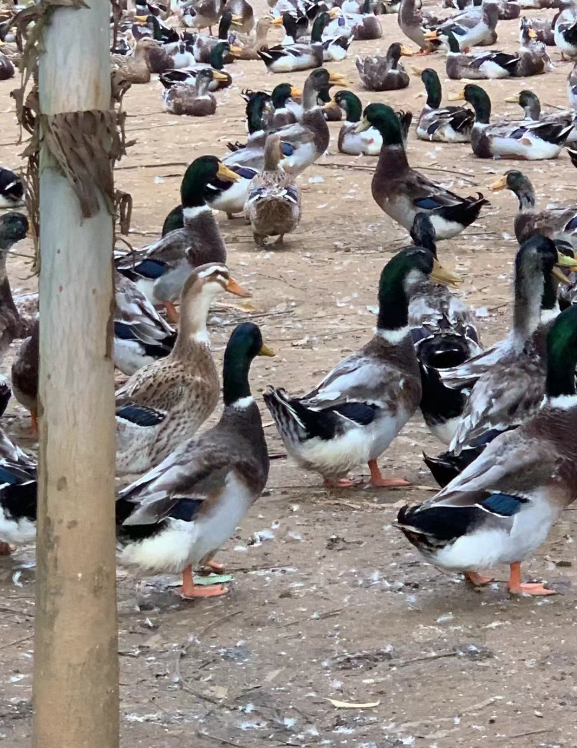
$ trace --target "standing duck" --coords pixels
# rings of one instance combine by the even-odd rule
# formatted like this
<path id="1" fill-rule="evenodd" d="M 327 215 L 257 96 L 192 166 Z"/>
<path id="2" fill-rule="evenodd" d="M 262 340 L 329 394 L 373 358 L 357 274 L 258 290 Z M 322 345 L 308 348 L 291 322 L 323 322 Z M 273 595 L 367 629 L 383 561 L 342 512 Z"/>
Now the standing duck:
<path id="1" fill-rule="evenodd" d="M 573 247 L 577 252 L 577 206 L 551 210 L 536 210 L 536 203 L 535 192 L 531 182 L 523 173 L 517 170 L 509 170 L 489 187 L 493 192 L 507 189 L 515 194 L 519 203 L 519 209 L 514 220 L 515 237 L 520 244 L 536 234 L 543 235 L 555 241 L 561 241 Z"/>
<path id="2" fill-rule="evenodd" d="M 473 315 L 463 300 L 450 291 L 446 285 L 432 282 L 427 278 L 411 286 L 408 318 L 421 374 L 422 392 L 420 407 L 424 420 L 431 433 L 443 442 L 449 444 L 453 436 L 466 403 L 465 395 L 444 385 L 438 370 L 459 365 L 481 352 L 480 337 Z M 423 213 L 417 213 L 410 235 L 416 247 L 426 248 L 437 259 L 436 238 L 430 217 Z"/>
<path id="3" fill-rule="evenodd" d="M 174 304 L 180 297 L 185 282 L 194 268 L 209 262 L 225 263 L 226 259 L 226 249 L 210 207 L 206 203 L 205 194 L 208 184 L 216 178 L 223 181 L 236 182 L 240 178 L 214 156 L 203 156 L 194 160 L 186 171 L 181 184 L 181 196 L 183 227 L 169 232 L 158 241 L 140 251 L 144 258 L 136 264 L 130 262 L 131 256 L 123 258 L 117 266 L 119 270 L 136 284 L 155 305 L 165 305 L 170 321 L 177 322 L 178 316 Z"/>
<path id="4" fill-rule="evenodd" d="M 382 91 L 403 89 L 409 86 L 410 78 L 403 65 L 399 62 L 402 55 L 412 55 L 413 53 L 401 44 L 395 42 L 391 44 L 385 56 L 357 57 L 356 65 L 361 81 L 366 89 L 372 91 Z"/>
<path id="5" fill-rule="evenodd" d="M 383 139 L 383 144 L 375 173 L 372 180 L 372 196 L 381 209 L 408 230 L 412 227 L 417 212 L 423 212 L 429 215 L 438 239 L 450 238 L 458 234 L 477 219 L 481 209 L 487 202 L 481 194 L 476 197 L 462 198 L 430 180 L 409 166 L 403 143 L 403 135 L 398 118 L 392 108 L 382 104 L 370 104 L 364 111 L 364 118 L 359 128 L 359 132 L 373 126 L 379 131 Z"/>
<path id="6" fill-rule="evenodd" d="M 467 84 L 461 93 L 454 98 L 458 100 L 465 100 L 474 107 L 476 118 L 471 139 L 472 150 L 478 158 L 511 158 L 525 160 L 557 159 L 572 129 L 572 124 L 518 121 L 491 125 L 490 121 L 491 111 L 491 101 L 486 92 L 479 85 Z"/>
<path id="7" fill-rule="evenodd" d="M 194 0 L 186 9 L 183 17 L 183 21 L 185 25 L 191 28 L 195 28 L 200 31 L 205 28 L 209 28 L 209 33 L 212 37 L 212 27 L 218 23 L 222 10 L 222 0 Z"/>
<path id="8" fill-rule="evenodd" d="M 345 475 L 360 464 L 369 463 L 372 485 L 390 487 L 409 485 L 405 479 L 384 479 L 376 462 L 418 407 L 421 395 L 420 375 L 408 322 L 409 286 L 430 276 L 441 281 L 453 281 L 457 277 L 441 268 L 427 249 L 409 247 L 402 250 L 388 262 L 382 272 L 379 285 L 379 309 L 376 331 L 372 339 L 358 352 L 341 361 L 316 388 L 302 397 L 292 398 L 282 389 L 269 388 L 264 397 L 288 452 L 303 468 L 320 473 L 328 487 L 345 487 L 353 484 Z"/>
<path id="9" fill-rule="evenodd" d="M 12 341 L 19 335 L 20 327 L 20 317 L 12 296 L 10 284 L 6 270 L 6 262 L 8 253 L 12 246 L 26 237 L 29 225 L 27 217 L 19 213 L 6 213 L 0 217 L 0 362 L 3 359 Z"/>
<path id="10" fill-rule="evenodd" d="M 437 72 L 430 67 L 420 72 L 421 77 L 426 89 L 427 101 L 419 117 L 416 130 L 417 137 L 423 140 L 438 142 L 457 143 L 470 142 L 472 130 L 475 120 L 475 112 L 469 108 L 452 106 L 441 107 L 442 93 L 441 84 Z"/>
<path id="11" fill-rule="evenodd" d="M 398 15 L 398 20 L 399 26 L 405 35 L 420 48 L 419 54 L 429 54 L 435 51 L 435 47 L 430 40 L 426 38 L 426 25 L 420 7 L 421 3 L 416 0 L 401 0 Z"/>
<path id="12" fill-rule="evenodd" d="M 255 242 L 259 246 L 265 246 L 264 239 L 270 236 L 279 236 L 275 244 L 282 247 L 285 234 L 292 233 L 298 226 L 301 216 L 301 195 L 293 177 L 282 168 L 281 162 L 284 158 L 279 134 L 269 134 L 265 144 L 264 170 L 252 180 L 245 208 L 245 214 L 251 225 Z"/>
<path id="13" fill-rule="evenodd" d="M 273 351 L 263 344 L 259 328 L 252 323 L 243 323 L 234 330 L 225 350 L 223 373 L 223 413 L 216 426 L 183 443 L 159 465 L 120 493 L 116 505 L 117 537 L 123 547 L 121 561 L 154 573 L 170 572 L 183 574 L 182 596 L 188 598 L 211 597 L 225 594 L 228 590 L 221 585 L 195 586 L 192 574 L 194 568 L 211 564 L 213 556 L 230 537 L 265 487 L 269 470 L 269 459 L 259 409 L 251 393 L 248 375 L 254 356 L 274 356 Z"/>
<path id="14" fill-rule="evenodd" d="M 142 472 L 158 464 L 185 440 L 193 436 L 217 405 L 219 392 L 218 376 L 210 350 L 210 343 L 206 325 L 211 303 L 218 294 L 224 291 L 243 297 L 251 296 L 230 275 L 225 265 L 210 263 L 197 268 L 189 277 L 182 292 L 181 315 L 177 338 L 172 351 L 168 356 L 137 371 L 116 393 L 117 447 L 116 467 L 119 474 Z"/>
<path id="15" fill-rule="evenodd" d="M 577 463 L 575 456 L 574 436 L 577 431 L 577 397 L 575 387 L 575 369 L 577 362 L 577 307 L 570 307 L 557 318 L 547 336 L 547 368 L 544 398 L 537 413 L 515 431 L 501 435 L 459 476 L 434 497 L 417 506 L 403 506 L 399 512 L 397 526 L 429 562 L 446 570 L 463 572 L 472 584 L 485 584 L 492 580 L 479 573 L 498 564 L 510 564 L 508 588 L 512 594 L 549 595 L 555 593 L 541 584 L 522 583 L 521 565 L 546 539 L 551 528 L 566 507 L 577 498 Z"/>

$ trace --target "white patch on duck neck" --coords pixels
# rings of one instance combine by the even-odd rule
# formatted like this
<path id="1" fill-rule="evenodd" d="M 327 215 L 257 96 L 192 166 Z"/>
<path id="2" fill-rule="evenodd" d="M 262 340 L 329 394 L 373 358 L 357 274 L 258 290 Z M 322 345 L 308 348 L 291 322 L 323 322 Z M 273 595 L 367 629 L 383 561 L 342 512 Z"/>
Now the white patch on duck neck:
<path id="1" fill-rule="evenodd" d="M 249 396 L 240 398 L 231 405 L 238 409 L 246 409 L 255 402 L 253 396 Z"/>
<path id="2" fill-rule="evenodd" d="M 200 214 L 207 211 L 211 211 L 211 207 L 205 204 L 201 206 L 189 207 L 183 207 L 183 220 L 193 220 Z"/>
<path id="3" fill-rule="evenodd" d="M 541 310 L 540 319 L 540 324 L 546 324 L 549 322 L 554 320 L 560 313 L 560 309 L 558 303 L 551 309 Z"/>
<path id="4" fill-rule="evenodd" d="M 557 408 L 567 410 L 572 408 L 577 407 L 577 395 L 562 395 L 557 397 L 547 398 L 546 397 L 545 401 L 548 406 L 552 408 Z"/>
<path id="5" fill-rule="evenodd" d="M 375 328 L 375 334 L 378 335 L 391 344 L 397 344 L 401 342 L 410 332 L 410 328 L 407 326 L 399 328 L 392 330 Z"/>
<path id="6" fill-rule="evenodd" d="M 192 336 L 195 342 L 206 345 L 208 347 L 210 347 L 210 340 L 208 331 L 205 327 L 204 329 L 199 330 Z"/>

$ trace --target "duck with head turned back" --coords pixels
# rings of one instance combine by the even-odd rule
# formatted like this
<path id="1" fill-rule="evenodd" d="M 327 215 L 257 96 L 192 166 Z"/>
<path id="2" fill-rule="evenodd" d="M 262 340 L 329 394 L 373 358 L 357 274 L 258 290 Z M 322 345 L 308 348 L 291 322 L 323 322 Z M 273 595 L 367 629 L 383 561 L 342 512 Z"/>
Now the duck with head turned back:
<path id="1" fill-rule="evenodd" d="M 451 106 L 441 107 L 442 93 L 441 84 L 437 72 L 431 68 L 420 71 L 421 78 L 425 86 L 427 99 L 426 104 L 419 117 L 416 130 L 417 137 L 423 140 L 438 142 L 457 143 L 470 142 L 472 129 L 475 121 L 475 115 L 473 110 L 463 107 Z"/>
<path id="2" fill-rule="evenodd" d="M 521 578 L 521 563 L 545 541 L 551 528 L 566 507 L 577 498 L 577 464 L 575 457 L 577 426 L 577 397 L 575 387 L 575 369 L 577 362 L 577 307 L 570 307 L 557 318 L 547 336 L 547 366 L 545 384 L 545 395 L 536 414 L 517 429 L 500 436 L 459 476 L 434 497 L 417 506 L 405 506 L 399 511 L 397 526 L 429 562 L 446 570 L 463 572 L 474 585 L 492 581 L 480 573 L 488 568 L 503 563 L 510 564 L 509 591 L 514 594 L 548 595 L 554 592 L 540 584 L 523 584 Z"/>
<path id="3" fill-rule="evenodd" d="M 140 250 L 142 261 L 134 264 L 130 255 L 120 259 L 117 264 L 118 270 L 135 282 L 155 305 L 164 305 L 171 321 L 175 322 L 178 318 L 174 305 L 179 299 L 186 280 L 195 267 L 211 262 L 225 263 L 226 259 L 226 249 L 211 209 L 206 202 L 205 193 L 208 184 L 217 177 L 222 181 L 235 182 L 240 178 L 214 156 L 203 156 L 196 159 L 186 170 L 181 185 L 181 196 L 183 227 L 169 232 L 158 241 Z"/>
<path id="4" fill-rule="evenodd" d="M 391 44 L 385 56 L 357 57 L 356 66 L 362 83 L 367 90 L 378 91 L 396 90 L 406 88 L 409 84 L 410 78 L 404 67 L 399 61 L 402 55 L 412 55 L 413 53 L 401 44 L 396 42 Z"/>
<path id="5" fill-rule="evenodd" d="M 243 323 L 234 330 L 225 350 L 223 373 L 224 412 L 216 426 L 183 443 L 159 465 L 120 493 L 116 505 L 117 537 L 123 549 L 120 561 L 156 573 L 183 572 L 182 596 L 189 598 L 218 596 L 228 592 L 222 585 L 195 586 L 192 575 L 193 569 L 199 566 L 216 566 L 212 561 L 213 556 L 230 537 L 265 487 L 269 470 L 269 459 L 259 409 L 251 393 L 248 376 L 252 360 L 258 355 L 271 356 L 275 353 L 263 343 L 259 328 L 252 323 Z"/>
<path id="6" fill-rule="evenodd" d="M 303 467 L 322 474 L 326 486 L 345 487 L 353 484 L 345 476 L 351 470 L 364 463 L 369 465 L 373 485 L 391 487 L 409 485 L 404 479 L 384 479 L 376 462 L 416 410 L 421 396 L 420 376 L 408 322 L 408 309 L 411 285 L 431 276 L 439 280 L 452 281 L 457 277 L 439 267 L 430 251 L 422 248 L 410 247 L 402 250 L 388 262 L 382 272 L 379 285 L 379 310 L 375 335 L 361 350 L 340 362 L 315 389 L 302 397 L 292 398 L 282 389 L 269 388 L 264 397 L 289 454 Z"/>
<path id="7" fill-rule="evenodd" d="M 383 144 L 375 173 L 372 180 L 372 194 L 379 207 L 392 218 L 408 230 L 412 227 L 417 212 L 423 212 L 429 215 L 438 239 L 446 239 L 457 235 L 478 218 L 481 209 L 487 202 L 481 194 L 476 197 L 462 198 L 430 180 L 409 166 L 403 143 L 403 135 L 398 118 L 392 108 L 382 104 L 370 104 L 364 111 L 364 119 L 357 130 L 361 131 L 373 126 L 379 131 L 383 139 Z"/>
<path id="8" fill-rule="evenodd" d="M 575 205 L 560 209 L 550 210 L 536 210 L 536 203 L 535 192 L 531 182 L 523 173 L 517 170 L 509 170 L 489 187 L 492 191 L 507 189 L 515 194 L 519 202 L 519 209 L 514 221 L 515 236 L 520 244 L 536 234 L 540 234 L 549 238 L 556 242 L 559 241 L 568 244 L 577 252 L 577 206 Z"/>
<path id="9" fill-rule="evenodd" d="M 540 160 L 557 158 L 561 151 L 572 129 L 572 124 L 519 121 L 492 125 L 490 121 L 491 111 L 491 102 L 489 96 L 479 85 L 467 84 L 459 95 L 452 99 L 457 100 L 465 100 L 473 106 L 476 118 L 471 137 L 471 147 L 478 158 L 511 158 L 525 160 Z"/>
<path id="10" fill-rule="evenodd" d="M 207 319 L 211 303 L 218 294 L 224 291 L 243 297 L 251 296 L 230 275 L 224 264 L 209 263 L 198 268 L 189 276 L 182 293 L 181 316 L 177 338 L 172 351 L 168 356 L 137 371 L 116 393 L 117 450 L 116 467 L 119 474 L 141 472 L 159 463 L 186 439 L 191 438 L 216 407 L 219 393 L 219 380 L 210 350 L 210 342 L 207 330 Z"/>

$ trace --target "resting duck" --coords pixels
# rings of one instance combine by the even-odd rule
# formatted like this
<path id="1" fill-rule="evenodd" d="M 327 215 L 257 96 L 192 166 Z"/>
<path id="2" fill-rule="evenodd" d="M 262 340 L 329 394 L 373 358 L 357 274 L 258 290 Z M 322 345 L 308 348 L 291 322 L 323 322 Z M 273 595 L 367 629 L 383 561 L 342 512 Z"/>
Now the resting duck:
<path id="1" fill-rule="evenodd" d="M 319 97 L 326 101 L 330 101 L 329 90 L 332 85 L 343 85 L 343 77 L 337 74 L 329 73 L 325 68 L 318 68 L 310 73 L 303 86 L 303 114 L 300 122 L 283 127 L 277 131 L 281 138 L 285 159 L 282 167 L 295 177 L 322 156 L 329 146 L 330 136 L 328 126 L 323 115 L 323 110 L 318 101 Z M 257 138 L 250 139 L 250 147 L 238 150 L 224 157 L 223 162 L 229 166 L 236 165 L 249 166 L 261 171 L 264 164 L 264 145 L 267 137 L 264 132 Z"/>
<path id="2" fill-rule="evenodd" d="M 183 227 L 169 232 L 158 241 L 142 249 L 139 254 L 143 259 L 135 265 L 130 255 L 122 257 L 117 265 L 120 272 L 135 282 L 141 291 L 156 305 L 164 305 L 170 321 L 177 322 L 178 316 L 174 304 L 180 297 L 185 282 L 194 268 L 209 262 L 224 263 L 226 259 L 226 249 L 210 207 L 206 204 L 205 194 L 208 184 L 216 178 L 223 181 L 233 183 L 239 180 L 239 176 L 228 168 L 214 156 L 203 156 L 194 160 L 185 172 L 181 185 L 181 196 Z"/>
<path id="3" fill-rule="evenodd" d="M 521 46 L 518 54 L 510 54 L 498 51 L 481 52 L 470 54 L 459 53 L 457 38 L 450 31 L 448 36 L 443 38 L 443 44 L 448 47 L 446 62 L 446 71 L 449 78 L 454 80 L 467 79 L 496 79 L 514 77 L 525 77 L 544 73 L 550 69 L 550 60 L 543 45 L 534 41 Z"/>
<path id="4" fill-rule="evenodd" d="M 0 166 L 0 208 L 13 208 L 21 206 L 24 201 L 24 188 L 23 183 L 19 176 L 9 169 Z"/>
<path id="5" fill-rule="evenodd" d="M 432 434 L 446 444 L 450 444 L 466 402 L 466 397 L 463 393 L 450 389 L 443 384 L 438 370 L 456 366 L 481 352 L 480 336 L 473 315 L 465 303 L 444 285 L 425 279 L 413 285 L 410 290 L 408 318 L 421 374 L 422 393 L 420 408 L 426 424 Z M 437 259 L 435 232 L 429 217 L 423 213 L 417 213 L 410 235 L 416 247 L 426 248 Z"/>
<path id="6" fill-rule="evenodd" d="M 345 113 L 345 121 L 339 132 L 338 141 L 338 148 L 339 152 L 351 155 L 379 155 L 382 144 L 382 138 L 378 130 L 372 127 L 361 133 L 355 132 L 362 118 L 362 104 L 359 98 L 352 91 L 344 90 L 338 92 L 330 103 L 325 105 L 324 109 L 331 107 L 339 107 Z"/>
<path id="7" fill-rule="evenodd" d="M 301 193 L 293 177 L 282 168 L 281 161 L 285 159 L 279 134 L 269 134 L 265 144 L 264 169 L 251 182 L 245 209 L 245 214 L 251 225 L 256 246 L 265 247 L 264 238 L 271 236 L 278 236 L 275 246 L 282 246 L 285 234 L 292 233 L 298 226 L 301 216 Z"/>
<path id="8" fill-rule="evenodd" d="M 402 55 L 413 55 L 411 51 L 399 43 L 394 43 L 389 46 L 386 56 L 357 57 L 356 65 L 362 84 L 367 90 L 376 91 L 398 90 L 408 87 L 410 80 L 409 75 L 399 60 Z"/>
<path id="9" fill-rule="evenodd" d="M 398 15 L 398 20 L 399 26 L 405 35 L 420 48 L 419 54 L 428 54 L 435 51 L 436 48 L 430 40 L 426 38 L 426 26 L 431 24 L 432 19 L 428 18 L 426 19 L 420 9 L 421 2 L 417 5 L 417 0 L 401 0 Z"/>
<path id="10" fill-rule="evenodd" d="M 475 114 L 473 110 L 463 107 L 451 106 L 441 107 L 442 93 L 441 84 L 437 72 L 431 68 L 426 69 L 419 72 L 426 89 L 427 101 L 419 117 L 416 130 L 417 137 L 423 140 L 439 142 L 454 143 L 470 142 L 472 130 L 475 120 Z"/>
<path id="11" fill-rule="evenodd" d="M 183 42 L 179 40 L 173 43 L 157 45 L 147 51 L 147 63 L 152 73 L 162 74 L 168 71 L 188 68 L 195 65 L 195 57 L 192 43 Z"/>
<path id="12" fill-rule="evenodd" d="M 485 569 L 503 563 L 510 564 L 509 591 L 514 594 L 548 595 L 554 592 L 540 584 L 524 584 L 521 580 L 521 565 L 546 539 L 552 526 L 567 506 L 577 498 L 577 467 L 572 440 L 577 428 L 577 397 L 575 387 L 575 367 L 577 363 L 577 308 L 571 307 L 558 316 L 547 337 L 547 368 L 544 399 L 535 415 L 516 430 L 499 436 L 463 473 L 433 498 L 415 507 L 404 506 L 398 513 L 397 526 L 429 562 L 446 570 L 462 571 L 472 584 L 484 584 L 492 580 L 479 573 Z"/>
<path id="13" fill-rule="evenodd" d="M 213 564 L 211 559 L 231 535 L 265 487 L 269 470 L 268 452 L 258 406 L 251 394 L 248 376 L 252 361 L 256 355 L 273 356 L 273 351 L 263 344 L 259 328 L 252 323 L 243 323 L 234 330 L 225 351 L 223 371 L 223 391 L 224 411 L 216 426 L 183 443 L 159 465 L 119 493 L 116 506 L 117 538 L 122 547 L 121 561 L 154 573 L 173 572 L 183 574 L 182 596 L 189 598 L 218 596 L 228 592 L 222 585 L 195 586 L 192 574 L 194 568 Z"/>
<path id="14" fill-rule="evenodd" d="M 361 10 L 361 17 L 354 23 L 353 30 L 353 38 L 360 41 L 381 39 L 383 33 L 382 26 L 372 7 L 372 0 L 364 0 Z"/>
<path id="15" fill-rule="evenodd" d="M 439 371 L 442 381 L 449 387 L 470 395 L 450 445 L 450 451 L 435 458 L 425 457 L 425 461 L 438 482 L 445 485 L 476 459 L 491 441 L 502 432 L 515 428 L 534 413 L 543 396 L 544 374 L 544 336 L 546 327 L 559 311 L 556 287 L 557 280 L 565 285 L 570 282 L 556 265 L 574 269 L 577 264 L 572 258 L 557 253 L 552 241 L 538 234 L 523 244 L 517 255 L 515 265 L 515 293 L 513 325 L 508 337 L 480 354 L 453 368 L 447 368 Z"/>
<path id="16" fill-rule="evenodd" d="M 11 288 L 6 269 L 6 262 L 8 253 L 12 246 L 26 237 L 29 225 L 28 220 L 23 214 L 12 212 L 0 216 L 0 361 L 2 361 L 11 343 L 20 334 L 20 317 L 12 296 Z"/>
<path id="17" fill-rule="evenodd" d="M 570 5 L 561 12 L 557 18 L 554 30 L 554 40 L 556 45 L 561 52 L 562 60 L 577 58 L 577 10 L 574 5 Z"/>
<path id="18" fill-rule="evenodd" d="M 525 160 L 557 159 L 572 129 L 572 125 L 522 121 L 494 124 L 490 125 L 491 101 L 486 92 L 477 85 L 467 84 L 461 93 L 452 98 L 456 100 L 466 100 L 475 110 L 476 119 L 471 138 L 472 150 L 478 158 L 511 158 Z"/>
<path id="19" fill-rule="evenodd" d="M 233 20 L 233 16 L 231 12 L 224 12 L 220 18 L 217 37 L 208 36 L 199 34 L 197 35 L 193 45 L 193 50 L 194 60 L 198 63 L 211 64 L 211 54 L 214 48 L 220 43 L 227 43 L 232 44 L 235 40 L 234 35 L 229 35 L 230 28 Z M 225 63 L 230 63 L 234 61 L 229 48 L 229 52 L 224 57 Z"/>
<path id="20" fill-rule="evenodd" d="M 409 246 L 402 250 L 388 262 L 382 272 L 379 285 L 379 310 L 375 335 L 360 351 L 341 361 L 309 394 L 293 399 L 282 389 L 269 388 L 263 397 L 288 452 L 303 468 L 321 473 L 327 487 L 346 487 L 354 484 L 344 476 L 351 470 L 364 463 L 369 463 L 372 485 L 390 487 L 409 485 L 404 479 L 384 479 L 376 462 L 418 407 L 421 395 L 420 377 L 408 322 L 409 286 L 430 276 L 441 281 L 453 281 L 456 277 L 441 268 L 428 250 Z"/>
<path id="21" fill-rule="evenodd" d="M 165 357 L 172 351 L 176 338 L 176 333 L 158 313 L 147 298 L 132 281 L 115 270 L 114 354 L 114 365 L 125 375 L 130 376 L 143 367 Z"/>
<path id="22" fill-rule="evenodd" d="M 536 201 L 534 188 L 529 179 L 521 172 L 517 170 L 509 170 L 489 187 L 493 192 L 507 189 L 515 194 L 519 202 L 519 209 L 514 221 L 515 236 L 520 244 L 536 234 L 544 235 L 556 242 L 560 241 L 577 249 L 577 206 L 551 210 L 536 210 Z"/>
<path id="23" fill-rule="evenodd" d="M 215 80 L 226 80 L 226 76 L 215 70 L 209 68 L 198 72 L 194 84 L 182 83 L 176 83 L 164 90 L 163 99 L 165 109 L 169 114 L 201 117 L 213 115 L 216 111 L 217 103 L 214 95 L 209 92 L 211 86 Z"/>
<path id="24" fill-rule="evenodd" d="M 425 34 L 425 39 L 432 41 L 451 32 L 458 41 L 459 51 L 468 51 L 471 47 L 479 45 L 493 45 L 496 41 L 497 35 L 495 30 L 499 19 L 499 4 L 494 0 L 483 0 L 481 7 L 470 6 L 461 12 L 444 21 L 441 25 L 431 30 Z"/>
<path id="25" fill-rule="evenodd" d="M 566 140 L 566 144 L 577 142 L 577 129 L 575 126 L 575 112 L 568 110 L 564 110 L 543 114 L 541 108 L 541 103 L 538 96 L 534 92 L 527 90 L 523 90 L 518 94 L 504 99 L 508 103 L 517 103 L 523 108 L 525 116 L 524 119 L 529 122 L 542 122 L 552 124 L 562 124 L 566 126 L 572 125 L 573 127 Z"/>
<path id="26" fill-rule="evenodd" d="M 230 74 L 224 70 L 225 60 L 229 56 L 231 48 L 228 42 L 219 42 L 212 50 L 210 54 L 210 65 L 199 63 L 192 66 L 168 70 L 160 75 L 160 80 L 164 87 L 168 88 L 172 85 L 179 83 L 194 84 L 199 71 L 209 69 L 213 70 L 213 80 L 209 87 L 209 91 L 213 92 L 219 90 L 229 87 L 232 83 L 232 78 Z"/>
<path id="27" fill-rule="evenodd" d="M 357 130 L 362 131 L 372 126 L 380 132 L 383 142 L 378 164 L 372 180 L 372 194 L 374 199 L 384 212 L 408 230 L 412 227 L 417 212 L 423 212 L 429 215 L 438 239 L 446 239 L 457 235 L 478 218 L 481 209 L 488 201 L 482 196 L 462 198 L 430 180 L 409 166 L 403 143 L 403 135 L 398 118 L 391 108 L 382 104 L 370 104 L 364 111 L 364 120 Z"/>
<path id="28" fill-rule="evenodd" d="M 312 30 L 310 43 L 298 42 L 288 45 L 281 44 L 270 48 L 261 49 L 258 54 L 265 64 L 268 71 L 275 73 L 285 73 L 321 67 L 324 58 L 322 34 L 330 20 L 329 14 L 322 12 L 316 18 Z"/>
<path id="29" fill-rule="evenodd" d="M 211 303 L 218 294 L 224 291 L 243 297 L 251 296 L 230 275 L 225 265 L 210 263 L 198 268 L 190 275 L 183 288 L 179 329 L 174 348 L 168 356 L 137 371 L 116 393 L 117 448 L 116 469 L 119 474 L 141 472 L 157 465 L 185 440 L 191 438 L 216 407 L 219 394 L 219 379 L 210 350 L 210 343 L 206 326 Z"/>
<path id="30" fill-rule="evenodd" d="M 8 80 L 14 77 L 15 73 L 15 67 L 11 60 L 0 50 L 0 80 Z"/>

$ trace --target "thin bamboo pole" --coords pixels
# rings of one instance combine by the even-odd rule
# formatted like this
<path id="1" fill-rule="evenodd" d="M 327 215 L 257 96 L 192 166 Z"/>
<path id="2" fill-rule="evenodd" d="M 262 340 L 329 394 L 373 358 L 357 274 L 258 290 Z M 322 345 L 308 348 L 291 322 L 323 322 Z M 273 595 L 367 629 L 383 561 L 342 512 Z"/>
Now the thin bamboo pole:
<path id="1" fill-rule="evenodd" d="M 118 672 L 115 567 L 114 487 L 115 446 L 112 341 L 113 278 L 112 269 L 113 224 L 102 200 L 99 214 L 83 220 L 76 195 L 44 149 L 41 153 L 40 203 L 41 225 L 40 330 L 40 388 L 39 393 L 40 445 L 34 693 L 35 714 L 33 748 L 118 748 Z M 90 9 L 56 9 L 45 34 L 39 74 L 40 106 L 43 114 L 110 108 L 109 0 L 89 0 Z"/>

